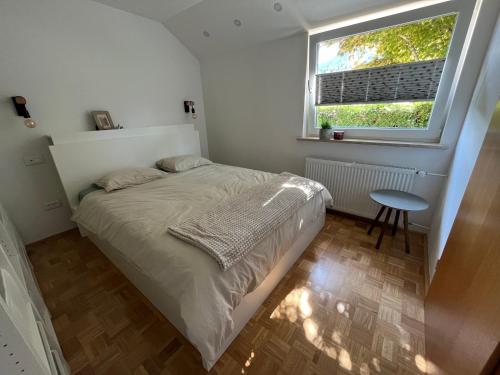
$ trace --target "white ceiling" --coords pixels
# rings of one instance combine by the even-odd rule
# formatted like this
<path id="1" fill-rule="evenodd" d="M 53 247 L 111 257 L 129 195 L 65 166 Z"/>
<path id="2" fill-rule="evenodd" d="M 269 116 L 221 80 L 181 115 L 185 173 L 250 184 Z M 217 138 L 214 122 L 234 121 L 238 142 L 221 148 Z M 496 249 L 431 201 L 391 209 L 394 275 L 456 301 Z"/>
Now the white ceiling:
<path id="1" fill-rule="evenodd" d="M 202 1 L 203 0 L 94 0 L 97 2 L 119 9 L 145 17 L 159 21 L 164 22 L 179 13 Z"/>
<path id="2" fill-rule="evenodd" d="M 214 54 L 219 54 L 286 37 L 303 30 L 307 30 L 357 13 L 365 13 L 405 3 L 411 2 L 416 0 L 140 0 L 95 0 L 101 3 L 162 22 L 165 26 L 185 44 L 194 54 L 200 58 Z M 277 12 L 272 8 L 276 1 L 280 2 L 283 8 L 282 12 Z M 239 19 L 242 23 L 241 27 L 236 27 L 233 23 L 234 19 Z M 210 37 L 202 36 L 205 30 L 210 33 Z"/>

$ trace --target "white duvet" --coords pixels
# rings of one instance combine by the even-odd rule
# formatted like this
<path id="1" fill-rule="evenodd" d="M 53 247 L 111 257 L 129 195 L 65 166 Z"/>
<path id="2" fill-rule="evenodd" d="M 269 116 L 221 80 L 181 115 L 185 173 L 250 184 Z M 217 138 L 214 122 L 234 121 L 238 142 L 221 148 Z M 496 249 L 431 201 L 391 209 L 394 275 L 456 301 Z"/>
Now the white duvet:
<path id="1" fill-rule="evenodd" d="M 275 175 L 264 172 L 215 164 L 169 175 L 164 178 L 141 185 L 109 193 L 99 191 L 88 194 L 83 200 L 74 215 L 73 220 L 102 239 L 110 243 L 125 258 L 156 283 L 176 303 L 187 332 L 182 333 L 194 344 L 207 362 L 213 362 L 233 329 L 232 313 L 245 295 L 258 287 L 303 229 L 325 212 L 325 201 L 331 198 L 326 190 L 309 201 L 279 228 L 261 242 L 238 263 L 226 271 L 221 271 L 216 261 L 203 251 L 178 239 L 167 233 L 167 227 L 179 223 L 212 207 L 227 198 L 268 180 Z"/>

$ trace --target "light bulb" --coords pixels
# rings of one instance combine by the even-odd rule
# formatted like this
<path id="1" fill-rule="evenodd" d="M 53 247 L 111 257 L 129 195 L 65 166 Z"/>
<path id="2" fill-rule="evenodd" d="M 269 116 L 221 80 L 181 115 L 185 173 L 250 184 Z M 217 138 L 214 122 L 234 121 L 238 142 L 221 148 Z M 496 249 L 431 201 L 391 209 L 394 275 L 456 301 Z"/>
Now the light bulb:
<path id="1" fill-rule="evenodd" d="M 30 118 L 28 118 L 24 120 L 24 123 L 26 127 L 31 128 L 35 128 L 37 126 L 36 122 L 32 119 Z"/>

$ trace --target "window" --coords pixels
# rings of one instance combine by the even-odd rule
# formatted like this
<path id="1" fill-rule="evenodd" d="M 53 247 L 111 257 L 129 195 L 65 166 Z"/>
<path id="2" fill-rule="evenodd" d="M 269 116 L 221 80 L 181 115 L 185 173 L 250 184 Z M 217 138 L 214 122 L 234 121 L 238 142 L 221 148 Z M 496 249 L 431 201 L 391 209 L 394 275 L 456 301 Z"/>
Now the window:
<path id="1" fill-rule="evenodd" d="M 414 138 L 426 141 L 438 141 L 446 115 L 447 100 L 467 26 L 465 17 L 460 20 L 457 2 L 425 8 L 311 36 L 310 41 L 310 66 L 307 123 L 307 135 L 316 135 L 321 124 L 329 124 L 334 128 L 346 130 L 346 136 L 353 137 L 408 140 Z"/>

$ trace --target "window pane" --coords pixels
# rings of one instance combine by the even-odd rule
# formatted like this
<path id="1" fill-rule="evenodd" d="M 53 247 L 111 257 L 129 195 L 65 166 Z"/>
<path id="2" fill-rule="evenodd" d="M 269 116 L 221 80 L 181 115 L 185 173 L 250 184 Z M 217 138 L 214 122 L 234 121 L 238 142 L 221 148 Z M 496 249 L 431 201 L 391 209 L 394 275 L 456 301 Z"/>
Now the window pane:
<path id="1" fill-rule="evenodd" d="M 427 60 L 441 59 L 446 57 L 457 15 L 453 14 L 423 20 L 415 22 L 332 40 L 325 41 L 318 44 L 317 74 L 336 72 L 369 68 Z"/>
<path id="2" fill-rule="evenodd" d="M 422 20 L 410 23 L 318 43 L 316 74 L 326 74 L 321 77 L 324 81 L 331 76 L 327 74 L 347 71 L 376 68 L 400 64 L 414 63 L 423 61 L 445 59 L 448 51 L 456 19 L 456 13 Z M 379 103 L 369 98 L 372 91 L 380 88 L 370 85 L 369 80 L 359 80 L 347 86 L 345 81 L 349 76 L 342 75 L 342 87 L 339 91 L 340 102 L 345 101 L 343 105 L 316 105 L 316 127 L 326 120 L 334 127 L 351 128 L 427 128 L 432 110 L 434 100 L 420 101 L 407 101 L 391 102 L 395 95 L 386 100 L 382 97 Z M 349 95 L 357 97 L 352 90 L 354 88 L 366 92 L 366 104 L 347 104 Z M 336 98 L 334 90 L 336 86 L 330 82 L 325 81 L 329 86 L 321 86 L 320 90 L 327 90 L 323 93 Z M 433 89 L 437 89 L 440 73 L 435 81 Z M 426 82 L 422 81 L 416 89 Z"/>
<path id="3" fill-rule="evenodd" d="M 388 103 L 344 105 L 322 106 L 317 107 L 316 116 L 316 126 L 320 127 L 323 122 L 327 121 L 334 128 L 338 127 L 347 128 L 409 128 L 427 128 L 428 123 L 432 109 L 433 102 L 425 101 L 427 102 L 410 102 Z"/>

